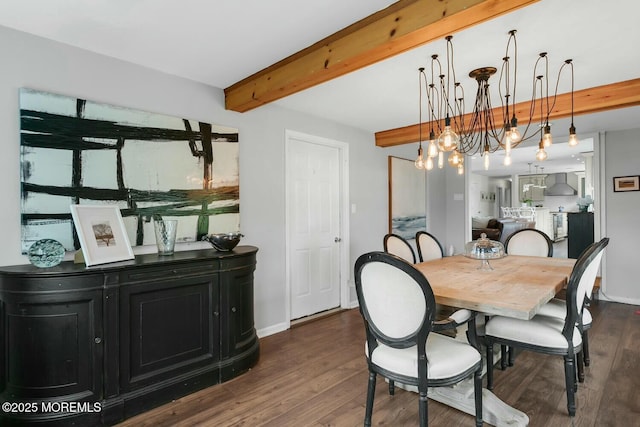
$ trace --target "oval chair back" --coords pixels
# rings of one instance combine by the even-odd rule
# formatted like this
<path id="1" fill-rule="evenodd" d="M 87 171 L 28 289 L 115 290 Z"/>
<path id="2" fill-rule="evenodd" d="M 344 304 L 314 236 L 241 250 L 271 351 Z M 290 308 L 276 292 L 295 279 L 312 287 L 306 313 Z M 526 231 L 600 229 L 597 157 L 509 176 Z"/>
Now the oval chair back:
<path id="1" fill-rule="evenodd" d="M 526 228 L 518 230 L 509 236 L 505 242 L 505 250 L 507 254 L 514 255 L 536 256 L 545 257 L 552 257 L 553 253 L 553 244 L 549 237 L 543 232 L 539 230 L 530 228 Z"/>
<path id="2" fill-rule="evenodd" d="M 416 235 L 416 243 L 418 250 L 418 257 L 420 262 L 423 262 L 442 258 L 444 255 L 444 250 L 442 246 L 435 236 L 427 232 L 423 231 L 419 231 Z"/>
<path id="3" fill-rule="evenodd" d="M 395 255 L 403 259 L 407 262 L 411 264 L 416 264 L 416 257 L 412 247 L 407 240 L 400 236 L 392 233 L 385 235 L 383 242 L 384 251 L 391 254 Z"/>

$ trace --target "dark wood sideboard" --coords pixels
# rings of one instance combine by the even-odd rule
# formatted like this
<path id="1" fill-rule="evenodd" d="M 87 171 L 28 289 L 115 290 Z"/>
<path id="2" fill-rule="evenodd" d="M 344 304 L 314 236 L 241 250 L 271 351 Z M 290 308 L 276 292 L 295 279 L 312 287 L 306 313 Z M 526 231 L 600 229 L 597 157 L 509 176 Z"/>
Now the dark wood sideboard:
<path id="1" fill-rule="evenodd" d="M 246 371 L 258 362 L 259 344 L 254 325 L 253 302 L 253 273 L 255 269 L 257 247 L 240 246 L 231 252 L 219 252 L 212 249 L 177 252 L 173 256 L 141 255 L 132 260 L 92 267 L 66 261 L 53 268 L 42 269 L 29 265 L 0 267 L 0 405 L 0 425 L 111 425 L 149 409 L 208 386 L 226 381 Z M 66 411 L 51 402 L 80 402 Z"/>

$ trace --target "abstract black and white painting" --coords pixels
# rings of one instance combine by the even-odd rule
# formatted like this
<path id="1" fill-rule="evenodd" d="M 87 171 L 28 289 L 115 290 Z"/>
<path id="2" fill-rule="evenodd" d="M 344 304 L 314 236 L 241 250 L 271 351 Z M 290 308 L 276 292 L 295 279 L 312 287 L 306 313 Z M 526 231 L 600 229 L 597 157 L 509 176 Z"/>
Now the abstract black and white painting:
<path id="1" fill-rule="evenodd" d="M 179 220 L 177 242 L 197 241 L 205 234 L 239 231 L 239 196 L 238 129 L 182 118 L 152 113 L 71 97 L 22 88 L 20 92 L 21 152 L 21 194 L 22 250 L 25 254 L 32 243 L 43 238 L 55 239 L 62 243 L 67 251 L 81 248 L 71 218 L 70 205 L 118 205 L 130 240 L 133 246 L 155 243 L 152 217 L 159 215 L 165 219 Z"/>
<path id="2" fill-rule="evenodd" d="M 388 155 L 389 191 L 389 232 L 396 234 L 408 240 L 413 239 L 418 231 L 426 231 L 426 187 L 424 171 L 416 168 L 413 161 Z"/>

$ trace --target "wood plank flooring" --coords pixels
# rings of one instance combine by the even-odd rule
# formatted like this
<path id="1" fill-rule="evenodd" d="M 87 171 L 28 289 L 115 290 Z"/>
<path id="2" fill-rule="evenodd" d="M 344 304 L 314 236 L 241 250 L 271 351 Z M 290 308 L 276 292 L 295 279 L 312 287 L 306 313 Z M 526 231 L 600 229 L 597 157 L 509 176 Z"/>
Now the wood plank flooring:
<path id="1" fill-rule="evenodd" d="M 247 373 L 228 382 L 205 389 L 125 421 L 120 427 L 163 426 L 323 426 L 328 427 L 359 426 L 363 424 L 367 379 L 367 371 L 364 353 L 364 330 L 358 309 L 352 309 L 301 325 L 284 332 L 261 339 L 261 355 L 259 363 Z M 517 356 L 515 366 L 503 371 L 495 370 L 495 394 L 507 403 L 528 414 L 531 427 L 620 427 L 640 426 L 640 307 L 600 301 L 596 301 L 591 309 L 595 321 L 589 333 L 591 349 L 591 366 L 585 369 L 586 379 L 577 392 L 577 415 L 573 420 L 567 415 L 562 358 L 525 352 Z M 386 383 L 379 376 L 373 415 L 373 426 L 414 426 L 418 424 L 417 394 L 398 389 L 393 397 L 388 394 Z M 431 426 L 474 426 L 474 417 L 430 400 L 429 405 L 429 422 Z"/>

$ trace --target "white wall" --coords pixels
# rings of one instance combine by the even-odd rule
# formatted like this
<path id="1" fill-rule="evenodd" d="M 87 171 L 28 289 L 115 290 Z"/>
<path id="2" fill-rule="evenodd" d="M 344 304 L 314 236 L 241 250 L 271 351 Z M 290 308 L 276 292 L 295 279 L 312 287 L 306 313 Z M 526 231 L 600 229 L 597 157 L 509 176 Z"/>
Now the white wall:
<path id="1" fill-rule="evenodd" d="M 259 247 L 254 296 L 256 328 L 264 333 L 276 332 L 286 324 L 285 311 L 286 304 L 284 252 L 285 248 L 284 139 L 285 130 L 289 129 L 350 143 L 350 203 L 358 207 L 350 219 L 350 266 L 364 252 L 382 249 L 382 237 L 388 230 L 387 155 L 415 158 L 417 147 L 413 145 L 384 149 L 375 147 L 373 134 L 353 128 L 270 105 L 242 114 L 225 110 L 222 90 L 5 28 L 0 26 L 0 57 L 3 61 L 0 83 L 0 168 L 4 178 L 0 193 L 3 203 L 0 218 L 3 241 L 0 251 L 0 265 L 24 264 L 29 261 L 20 253 L 19 87 L 28 87 L 127 107 L 238 127 L 240 135 L 241 232 L 246 235 L 242 243 Z M 607 260 L 606 294 L 612 298 L 639 303 L 638 268 L 630 260 L 639 238 L 637 216 L 640 193 L 611 194 L 611 180 L 613 176 L 638 174 L 640 130 L 607 135 L 607 233 L 612 239 Z M 466 216 L 464 204 L 464 180 L 452 167 L 427 174 L 427 212 L 430 231 L 438 236 L 445 248 L 453 244 L 460 253 L 466 240 L 464 233 Z"/>
<path id="2" fill-rule="evenodd" d="M 286 325 L 285 312 L 285 235 L 284 150 L 285 128 L 350 143 L 350 203 L 356 204 L 357 209 L 350 219 L 351 233 L 350 266 L 364 252 L 382 249 L 382 237 L 387 231 L 387 155 L 415 151 L 407 148 L 383 149 L 375 147 L 373 134 L 271 105 L 242 114 L 225 110 L 222 90 L 9 29 L 0 26 L 0 57 L 2 61 L 2 77 L 0 81 L 0 144 L 3 154 L 0 158 L 3 182 L 0 192 L 4 207 L 0 212 L 3 240 L 0 250 L 0 265 L 28 264 L 27 258 L 20 254 L 19 87 L 27 87 L 137 109 L 193 119 L 239 128 L 240 168 L 241 232 L 246 236 L 241 243 L 259 247 L 258 264 L 255 276 L 255 319 L 257 331 L 272 333 Z M 223 66 L 234 66 L 226 62 Z"/>
<path id="3" fill-rule="evenodd" d="M 613 177 L 633 175 L 640 175 L 640 129 L 606 132 L 604 140 L 604 165 L 603 188 L 605 195 L 604 236 L 611 238 L 606 252 L 605 267 L 605 274 L 602 291 L 605 297 L 613 300 L 635 304 L 640 304 L 640 269 L 638 261 L 638 249 L 640 242 L 640 222 L 638 218 L 640 211 L 640 191 L 628 192 L 613 192 Z"/>

